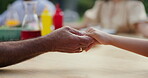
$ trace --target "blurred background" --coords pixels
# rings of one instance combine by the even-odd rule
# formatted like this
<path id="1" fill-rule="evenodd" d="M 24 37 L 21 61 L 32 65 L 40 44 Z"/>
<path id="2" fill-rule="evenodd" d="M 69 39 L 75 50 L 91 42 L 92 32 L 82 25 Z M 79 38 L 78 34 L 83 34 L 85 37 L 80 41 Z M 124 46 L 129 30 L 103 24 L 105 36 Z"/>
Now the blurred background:
<path id="1" fill-rule="evenodd" d="M 91 6 L 92 8 L 96 0 L 48 0 L 51 1 L 55 4 L 57 3 L 61 3 L 63 5 L 61 5 L 63 10 L 67 9 L 68 8 L 69 8 L 77 10 L 77 12 L 81 15 L 79 16 L 83 16 L 83 15 L 86 10 L 91 8 Z M 7 6 L 17 0 L 0 0 L 0 6 L 1 4 L 0 10 L 0 14 L 2 14 L 7 8 Z M 143 0 L 143 2 L 145 6 L 147 14 L 148 14 L 148 0 Z M 76 1 L 74 4 L 73 1 Z"/>
<path id="2" fill-rule="evenodd" d="M 0 11 L 0 41 L 3 41 L 16 40 L 34 38 L 39 36 L 43 36 L 48 34 L 55 30 L 64 26 L 70 26 L 81 31 L 85 31 L 88 27 L 93 27 L 99 29 L 103 31 L 111 34 L 124 33 L 139 33 L 146 37 L 148 37 L 148 21 L 147 17 L 148 13 L 148 0 L 0 0 L 0 6 L 1 4 Z M 33 2 L 38 2 L 36 3 L 31 3 Z"/>

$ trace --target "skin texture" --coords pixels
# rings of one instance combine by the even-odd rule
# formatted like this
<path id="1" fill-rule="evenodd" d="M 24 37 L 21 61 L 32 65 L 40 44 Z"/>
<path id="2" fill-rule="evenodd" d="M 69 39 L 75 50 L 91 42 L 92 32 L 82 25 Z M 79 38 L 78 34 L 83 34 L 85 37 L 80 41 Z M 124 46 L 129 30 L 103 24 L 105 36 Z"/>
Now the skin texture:
<path id="1" fill-rule="evenodd" d="M 90 47 L 94 42 L 94 41 L 91 37 L 84 35 L 85 34 L 69 27 L 63 27 L 63 28 L 56 30 L 50 34 L 46 36 L 41 37 L 27 40 L 22 41 L 6 42 L 1 42 L 0 45 L 0 67 L 3 67 L 11 65 L 22 62 L 23 61 L 30 59 L 44 53 L 50 52 L 48 51 L 56 52 L 71 53 L 78 53 L 83 52 L 79 49 L 82 48 L 84 50 L 88 50 Z"/>
<path id="2" fill-rule="evenodd" d="M 87 35 L 91 36 L 92 37 L 97 40 L 100 44 L 107 45 L 112 45 L 117 47 L 120 48 L 133 52 L 139 54 L 143 55 L 148 57 L 148 40 L 140 39 L 125 37 L 114 35 L 108 34 L 101 31 L 97 30 L 93 28 L 91 28 L 87 30 Z"/>
<path id="3" fill-rule="evenodd" d="M 143 36 L 148 37 L 148 30 L 147 32 L 148 28 L 148 21 L 143 21 L 138 23 L 137 22 L 136 27 L 139 33 L 141 33 Z"/>

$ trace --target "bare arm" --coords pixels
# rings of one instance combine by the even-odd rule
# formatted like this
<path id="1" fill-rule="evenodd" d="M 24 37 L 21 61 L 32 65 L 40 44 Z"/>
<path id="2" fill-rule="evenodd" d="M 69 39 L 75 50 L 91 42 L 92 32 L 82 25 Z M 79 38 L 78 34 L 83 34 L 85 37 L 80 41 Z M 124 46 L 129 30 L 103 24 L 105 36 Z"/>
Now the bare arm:
<path id="1" fill-rule="evenodd" d="M 148 40 L 140 39 L 133 38 L 123 37 L 119 36 L 111 35 L 111 40 L 110 44 L 117 47 L 130 51 L 134 52 L 138 54 L 145 55 L 143 56 L 148 56 Z"/>
<path id="2" fill-rule="evenodd" d="M 7 42 L 1 42 L 0 45 L 0 67 L 3 67 L 11 65 L 22 62 L 23 61 L 27 60 L 34 57 L 47 52 L 55 52 L 55 51 L 67 53 L 78 53 L 83 51 L 79 48 L 83 48 L 81 49 L 85 50 L 92 44 L 94 40 L 90 37 L 89 37 L 78 31 L 69 27 L 63 27 L 65 28 L 58 29 L 46 36 L 41 37 L 33 39 L 21 41 Z"/>
<path id="3" fill-rule="evenodd" d="M 34 57 L 46 52 L 51 50 L 50 46 L 51 47 L 53 46 L 49 45 L 47 46 L 49 46 L 47 51 L 44 47 L 46 46 L 44 45 L 43 44 L 43 40 L 42 38 L 38 38 L 36 39 L 22 41 L 12 42 L 4 42 L 0 43 L 0 67 L 2 67 L 18 63 Z M 50 43 L 50 40 L 49 41 Z"/>
<path id="4" fill-rule="evenodd" d="M 140 54 L 146 56 L 148 56 L 148 40 L 140 39 L 133 38 L 125 37 L 114 35 L 108 34 L 92 28 L 91 28 L 87 31 L 88 33 L 88 35 L 94 38 L 100 43 L 106 45 L 112 45 L 126 50 L 131 51 L 135 53 Z"/>

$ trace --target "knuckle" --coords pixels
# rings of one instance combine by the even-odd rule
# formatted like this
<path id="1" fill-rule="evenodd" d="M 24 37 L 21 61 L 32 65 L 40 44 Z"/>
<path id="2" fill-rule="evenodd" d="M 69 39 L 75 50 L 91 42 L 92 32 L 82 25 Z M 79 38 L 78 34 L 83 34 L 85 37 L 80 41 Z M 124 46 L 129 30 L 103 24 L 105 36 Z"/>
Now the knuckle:
<path id="1" fill-rule="evenodd" d="M 99 33 L 96 31 L 94 31 L 93 34 L 96 35 Z"/>
<path id="2" fill-rule="evenodd" d="M 93 27 L 88 28 L 91 30 L 93 30 Z"/>
<path id="3" fill-rule="evenodd" d="M 72 29 L 68 26 L 65 26 L 64 29 L 68 30 Z"/>

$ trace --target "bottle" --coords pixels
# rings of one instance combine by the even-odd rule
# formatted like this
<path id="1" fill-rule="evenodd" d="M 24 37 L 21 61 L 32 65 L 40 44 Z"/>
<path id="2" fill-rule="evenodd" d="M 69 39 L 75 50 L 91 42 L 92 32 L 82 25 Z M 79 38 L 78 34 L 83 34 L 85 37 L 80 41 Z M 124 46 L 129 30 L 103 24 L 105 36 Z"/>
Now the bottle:
<path id="1" fill-rule="evenodd" d="M 54 16 L 53 17 L 53 23 L 55 27 L 55 29 L 61 28 L 63 25 L 63 18 L 64 14 L 60 8 L 58 3 L 56 6 L 56 12 Z"/>
<path id="2" fill-rule="evenodd" d="M 41 36 L 41 31 L 40 33 L 41 29 L 39 23 L 38 17 L 36 13 L 36 6 L 37 2 L 35 1 L 24 1 L 25 10 L 25 14 L 22 25 L 21 38 L 22 40 L 26 39 L 35 38 Z"/>
<path id="3" fill-rule="evenodd" d="M 45 7 L 45 8 L 42 13 L 41 16 L 41 24 L 42 22 L 41 35 L 43 36 L 48 34 L 52 32 L 52 29 L 51 28 L 53 23 L 52 22 L 52 18 L 51 14 L 48 9 L 48 7 Z"/>
<path id="4" fill-rule="evenodd" d="M 19 18 L 17 13 L 14 8 L 15 7 L 13 7 L 9 5 L 8 8 L 9 8 L 7 13 L 6 18 L 5 25 L 10 27 L 14 27 L 20 24 Z"/>

